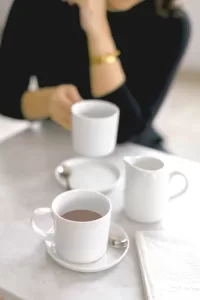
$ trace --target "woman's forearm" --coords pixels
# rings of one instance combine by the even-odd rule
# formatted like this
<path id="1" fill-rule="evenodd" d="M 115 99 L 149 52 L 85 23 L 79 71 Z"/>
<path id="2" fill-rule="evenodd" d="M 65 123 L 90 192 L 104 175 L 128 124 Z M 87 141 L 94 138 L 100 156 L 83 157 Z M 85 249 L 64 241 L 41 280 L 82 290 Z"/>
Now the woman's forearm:
<path id="1" fill-rule="evenodd" d="M 116 59 L 116 61 L 112 63 L 96 64 L 90 64 L 90 73 L 91 89 L 93 97 L 100 97 L 110 93 L 114 91 L 122 85 L 125 80 L 125 75 L 119 59 Z M 109 24 L 105 24 L 100 31 L 96 31 L 88 33 L 87 34 L 89 56 L 91 57 L 102 56 L 100 55 L 110 54 L 114 53 L 117 49 L 110 30 Z"/>
<path id="2" fill-rule="evenodd" d="M 21 109 L 23 114 L 26 119 L 31 120 L 43 119 L 49 117 L 49 102 L 54 88 L 52 87 L 48 87 L 50 88 L 43 88 L 33 92 L 28 92 L 30 91 L 25 92 L 21 100 Z"/>

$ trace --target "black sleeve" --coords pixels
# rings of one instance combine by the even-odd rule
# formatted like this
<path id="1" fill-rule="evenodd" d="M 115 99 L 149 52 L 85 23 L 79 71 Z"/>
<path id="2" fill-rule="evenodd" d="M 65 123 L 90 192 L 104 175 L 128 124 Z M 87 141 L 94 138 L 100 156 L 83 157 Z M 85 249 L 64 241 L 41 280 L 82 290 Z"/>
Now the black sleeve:
<path id="1" fill-rule="evenodd" d="M 111 94 L 105 96 L 104 99 L 118 105 L 121 113 L 120 118 L 118 138 L 118 143 L 122 143 L 131 139 L 132 135 L 137 135 L 143 132 L 151 123 L 163 101 L 175 74 L 180 61 L 186 49 L 190 35 L 190 23 L 187 16 L 185 14 L 171 20 L 170 26 L 165 33 L 163 31 L 163 42 L 159 43 L 158 51 L 152 58 L 151 63 L 150 61 L 151 68 L 146 68 L 142 65 L 143 70 L 142 74 L 143 74 L 140 91 L 135 97 L 134 94 L 134 89 L 131 85 L 131 78 L 127 78 L 127 82 L 122 86 Z M 132 77 L 129 71 L 129 77 L 135 78 L 134 69 L 133 65 L 132 72 L 133 76 Z M 129 81 L 129 87 L 127 83 Z"/>
<path id="2" fill-rule="evenodd" d="M 29 48 L 30 47 L 29 38 L 31 34 L 29 27 L 29 21 L 28 6 L 31 1 L 23 0 L 16 0 L 11 8 L 4 31 L 0 48 L 0 113 L 6 116 L 13 117 L 13 118 L 24 119 L 21 110 L 21 98 L 23 94 L 27 88 L 29 80 L 30 74 L 30 66 L 31 60 Z"/>

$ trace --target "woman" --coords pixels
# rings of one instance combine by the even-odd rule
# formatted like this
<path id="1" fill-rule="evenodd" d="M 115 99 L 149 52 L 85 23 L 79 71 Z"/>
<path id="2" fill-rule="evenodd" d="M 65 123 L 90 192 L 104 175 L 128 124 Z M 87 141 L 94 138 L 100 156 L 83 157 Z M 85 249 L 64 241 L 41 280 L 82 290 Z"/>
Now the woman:
<path id="1" fill-rule="evenodd" d="M 70 0 L 63 2 L 59 0 L 15 0 L 10 12 L 4 32 L 0 53 L 0 113 L 15 118 L 25 118 L 31 120 L 46 118 L 50 118 L 65 128 L 69 129 L 71 125 L 71 106 L 74 102 L 93 97 L 104 99 L 118 105 L 121 113 L 118 137 L 118 142 L 132 141 L 149 147 L 160 148 L 161 139 L 151 128 L 152 121 L 162 103 L 173 78 L 181 58 L 187 46 L 190 33 L 190 26 L 186 15 L 176 7 L 173 0 Z M 36 75 L 39 83 L 39 89 L 33 92 L 27 91 L 30 75 Z"/>

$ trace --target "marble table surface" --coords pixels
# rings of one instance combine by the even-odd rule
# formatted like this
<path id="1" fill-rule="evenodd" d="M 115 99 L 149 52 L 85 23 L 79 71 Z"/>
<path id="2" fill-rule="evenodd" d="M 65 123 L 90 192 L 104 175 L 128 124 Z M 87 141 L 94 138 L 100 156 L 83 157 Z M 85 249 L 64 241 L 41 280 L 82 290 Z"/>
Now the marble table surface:
<path id="1" fill-rule="evenodd" d="M 200 164 L 132 144 L 127 144 L 117 147 L 116 152 L 106 159 L 113 161 L 121 168 L 123 168 L 123 155 L 153 155 L 163 159 L 168 166 L 169 172 L 176 170 L 183 172 L 189 179 L 189 189 L 185 195 L 170 202 L 164 218 L 161 223 L 149 226 L 135 223 L 127 220 L 122 211 L 123 199 L 123 179 L 117 188 L 109 195 L 113 205 L 113 220 L 127 229 L 131 242 L 131 246 L 127 255 L 121 263 L 112 269 L 100 273 L 88 274 L 76 273 L 63 268 L 55 263 L 47 254 L 42 240 L 32 230 L 30 224 L 30 217 L 34 209 L 39 207 L 50 206 L 54 197 L 63 191 L 54 178 L 54 170 L 58 163 L 65 159 L 76 156 L 72 149 L 70 134 L 50 122 L 34 124 L 24 131 L 0 144 L 0 287 L 25 300 L 85 300 L 91 299 L 140 300 L 144 299 L 143 289 L 134 241 L 134 230 L 163 229 L 173 231 L 179 234 L 196 235 L 200 226 L 199 212 L 200 208 L 199 192 L 200 186 Z M 182 184 L 180 179 L 173 183 L 172 189 L 177 190 Z"/>

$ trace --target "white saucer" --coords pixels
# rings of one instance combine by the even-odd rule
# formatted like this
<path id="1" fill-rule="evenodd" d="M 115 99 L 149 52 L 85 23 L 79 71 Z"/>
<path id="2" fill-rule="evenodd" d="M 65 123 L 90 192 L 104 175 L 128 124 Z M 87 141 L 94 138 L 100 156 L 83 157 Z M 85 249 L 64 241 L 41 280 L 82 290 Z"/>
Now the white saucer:
<path id="1" fill-rule="evenodd" d="M 113 189 L 114 189 L 118 182 L 120 178 L 121 174 L 119 169 L 114 165 L 108 162 L 102 160 L 85 158 L 71 158 L 73 159 L 66 160 L 60 163 L 56 168 L 54 173 L 56 179 L 62 187 L 63 186 L 66 190 L 69 186 L 71 190 L 72 189 L 90 189 L 98 191 L 103 193 L 107 193 Z M 68 184 L 66 179 L 61 176 L 58 171 L 60 166 L 66 166 L 69 170 L 70 174 L 68 178 Z"/>
<path id="2" fill-rule="evenodd" d="M 130 243 L 129 240 L 127 233 L 125 232 L 123 228 L 117 225 L 113 225 L 115 226 L 115 234 L 117 232 L 125 238 L 126 238 L 128 242 L 126 248 L 122 248 L 118 249 L 108 246 L 108 248 L 107 252 L 102 258 L 95 262 L 86 264 L 77 264 L 71 263 L 62 259 L 58 256 L 56 252 L 56 248 L 54 242 L 46 241 L 45 240 L 46 249 L 48 253 L 54 261 L 55 261 L 60 265 L 70 270 L 78 272 L 90 273 L 91 272 L 98 272 L 106 270 L 113 267 L 119 263 L 125 256 L 128 251 Z"/>

